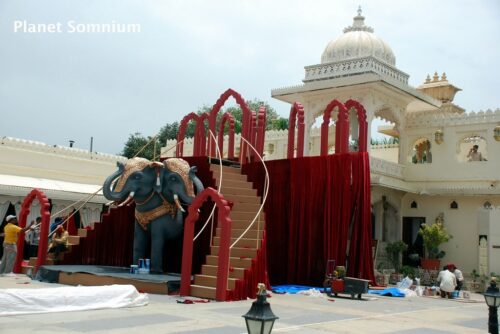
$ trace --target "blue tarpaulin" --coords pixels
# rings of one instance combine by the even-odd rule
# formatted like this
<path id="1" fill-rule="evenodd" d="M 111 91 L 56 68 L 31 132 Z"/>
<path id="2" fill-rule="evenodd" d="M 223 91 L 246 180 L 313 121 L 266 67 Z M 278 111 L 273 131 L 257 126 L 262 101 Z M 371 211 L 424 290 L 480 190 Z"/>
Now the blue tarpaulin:
<path id="1" fill-rule="evenodd" d="M 300 285 L 279 285 L 277 286 L 272 286 L 272 292 L 279 294 L 289 293 L 290 294 L 295 294 L 299 292 L 300 291 L 304 291 L 312 289 L 315 289 L 321 291 L 325 290 L 321 287 L 304 286 Z"/>
<path id="2" fill-rule="evenodd" d="M 385 296 L 400 297 L 405 297 L 405 293 L 401 292 L 399 288 L 386 288 L 388 289 L 380 290 L 368 290 L 369 295 L 370 294 L 373 294 Z"/>

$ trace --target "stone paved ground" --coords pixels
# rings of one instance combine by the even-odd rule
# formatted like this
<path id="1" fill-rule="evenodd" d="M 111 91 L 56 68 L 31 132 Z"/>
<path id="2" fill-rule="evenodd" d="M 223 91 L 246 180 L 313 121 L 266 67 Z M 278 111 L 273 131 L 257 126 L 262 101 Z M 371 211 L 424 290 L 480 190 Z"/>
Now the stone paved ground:
<path id="1" fill-rule="evenodd" d="M 399 298 L 385 297 L 373 297 L 368 301 L 298 295 L 274 295 L 269 299 L 274 313 L 279 317 L 272 333 L 402 333 L 406 334 L 423 333 L 486 333 L 488 312 L 482 295 L 471 293 L 471 300 L 448 300 L 431 297 Z M 244 319 L 240 316 L 249 310 L 252 301 L 181 304 L 177 303 L 178 296 L 149 295 L 150 303 L 144 307 L 27 315 L 0 317 L 0 334 L 19 333 L 151 333 L 202 333 L 219 334 L 246 333 Z M 58 285 L 32 281 L 24 275 L 18 275 L 14 277 L 0 277 L 0 289 L 15 288 L 38 288 L 53 287 Z"/>

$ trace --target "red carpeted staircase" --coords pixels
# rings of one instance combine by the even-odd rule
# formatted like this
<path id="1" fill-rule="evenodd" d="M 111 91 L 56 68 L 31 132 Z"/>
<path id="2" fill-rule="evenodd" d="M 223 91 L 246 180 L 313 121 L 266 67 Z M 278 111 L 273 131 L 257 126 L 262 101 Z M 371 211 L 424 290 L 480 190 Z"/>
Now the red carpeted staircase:
<path id="1" fill-rule="evenodd" d="M 265 263 L 265 225 L 264 214 L 261 212 L 258 218 L 249 230 L 235 245 L 230 251 L 228 287 L 228 300 L 246 299 L 255 295 L 256 281 L 267 283 L 267 273 Z M 255 217 L 260 207 L 261 199 L 257 194 L 257 190 L 253 189 L 252 183 L 246 181 L 247 177 L 241 174 L 241 168 L 223 166 L 221 192 L 226 200 L 233 203 L 230 217 L 232 221 L 231 244 L 243 233 Z M 206 256 L 206 262 L 202 265 L 201 273 L 194 275 L 194 282 L 191 286 L 191 296 L 214 299 L 216 298 L 216 289 L 218 256 L 221 232 L 221 228 L 217 226 L 210 248 L 210 254 Z M 218 187 L 220 176 L 220 165 L 211 165 L 211 169 Z"/>

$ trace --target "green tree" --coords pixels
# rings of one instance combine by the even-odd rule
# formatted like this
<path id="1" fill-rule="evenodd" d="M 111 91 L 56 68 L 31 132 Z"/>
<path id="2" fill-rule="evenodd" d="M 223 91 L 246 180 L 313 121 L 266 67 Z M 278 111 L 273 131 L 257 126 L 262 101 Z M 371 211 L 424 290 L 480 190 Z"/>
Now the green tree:
<path id="1" fill-rule="evenodd" d="M 288 129 L 288 119 L 279 116 L 275 110 L 267 102 L 256 99 L 246 101 L 251 111 L 258 111 L 261 106 L 266 107 L 266 130 L 281 130 Z M 125 145 L 121 154 L 127 157 L 132 157 L 145 145 L 150 141 L 152 137 L 145 137 L 139 132 L 130 135 Z M 157 145 L 157 151 L 156 158 L 159 154 L 160 148 L 166 145 L 166 141 L 172 139 L 176 139 L 179 130 L 180 122 L 176 121 L 174 122 L 165 124 L 160 130 L 158 134 Z M 228 112 L 233 115 L 235 122 L 235 134 L 241 133 L 242 123 L 242 109 L 238 106 L 228 107 L 220 111 L 217 116 L 217 123 L 218 125 L 224 112 Z M 153 157 L 153 150 L 154 144 L 152 142 L 138 155 L 152 160 Z M 190 121 L 187 125 L 185 134 L 186 138 L 193 137 L 195 132 L 195 122 Z M 195 112 L 199 115 L 206 112 L 209 113 L 212 107 L 204 105 Z M 205 128 L 208 129 L 208 122 L 205 122 Z M 227 134 L 227 125 L 225 129 L 225 134 Z"/>
<path id="2" fill-rule="evenodd" d="M 141 157 L 151 160 L 159 159 L 160 152 L 161 146 L 157 137 L 154 141 L 152 136 L 144 137 L 141 133 L 137 132 L 135 134 L 130 134 L 121 153 L 124 157 L 131 158 L 136 156 Z M 156 146 L 154 145 L 156 140 Z M 156 147 L 156 152 L 154 151 Z"/>

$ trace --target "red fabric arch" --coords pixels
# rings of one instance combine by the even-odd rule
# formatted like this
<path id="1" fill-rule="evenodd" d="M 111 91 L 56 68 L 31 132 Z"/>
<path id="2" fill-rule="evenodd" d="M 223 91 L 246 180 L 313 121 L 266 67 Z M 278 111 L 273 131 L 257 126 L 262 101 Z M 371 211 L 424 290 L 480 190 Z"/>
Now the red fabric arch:
<path id="1" fill-rule="evenodd" d="M 232 222 L 229 214 L 231 209 L 228 203 L 224 198 L 223 195 L 218 193 L 214 188 L 209 187 L 200 192 L 189 207 L 184 229 L 184 237 L 182 261 L 180 295 L 189 295 L 190 291 L 192 266 L 193 248 L 194 226 L 199 217 L 198 211 L 205 201 L 210 198 L 214 201 L 217 207 L 218 211 L 217 219 L 222 229 L 221 234 L 221 239 L 219 247 L 218 260 L 217 285 L 216 292 L 216 300 L 224 302 L 227 298 L 227 284 L 229 265 L 229 250 L 231 234 L 231 228 Z"/>
<path id="2" fill-rule="evenodd" d="M 358 143 L 359 147 L 358 152 L 367 152 L 367 120 L 366 111 L 362 104 L 354 100 L 350 99 L 345 103 L 345 107 L 350 111 L 353 107 L 357 112 L 357 116 L 359 128 L 359 138 Z"/>
<path id="3" fill-rule="evenodd" d="M 251 128 L 249 123 L 250 119 L 251 111 L 246 103 L 242 97 L 239 93 L 232 89 L 228 89 L 221 95 L 212 108 L 210 112 L 209 124 L 209 128 L 214 134 L 216 129 L 216 118 L 218 113 L 227 100 L 232 96 L 240 106 L 243 112 L 242 119 L 242 127 L 241 136 L 250 141 L 249 138 L 250 138 Z M 240 147 L 240 161 L 243 161 L 242 157 L 245 157 L 246 153 L 246 146 L 242 140 Z M 215 145 L 210 145 L 210 151 L 208 152 L 211 156 L 215 156 Z"/>
<path id="4" fill-rule="evenodd" d="M 185 135 L 186 129 L 189 121 L 195 121 L 195 128 L 193 148 L 193 156 L 202 156 L 206 155 L 206 134 L 204 122 L 209 119 L 209 113 L 204 113 L 200 115 L 193 112 L 185 116 L 182 120 L 180 124 L 177 136 L 177 142 L 176 157 L 183 157 L 183 151 Z"/>
<path id="5" fill-rule="evenodd" d="M 219 130 L 218 137 L 217 135 L 219 148 L 221 152 L 221 156 L 223 156 L 224 134 L 224 128 L 227 122 L 229 124 L 228 129 L 228 159 L 234 159 L 234 135 L 235 137 L 234 131 L 235 123 L 233 115 L 226 112 L 223 115 L 220 121 Z"/>
<path id="6" fill-rule="evenodd" d="M 183 151 L 185 135 L 187 125 L 189 121 L 193 120 L 197 122 L 198 118 L 199 118 L 197 114 L 193 112 L 185 116 L 181 121 L 177 135 L 177 141 L 176 156 L 178 157 L 182 157 L 183 155 Z"/>
<path id="7" fill-rule="evenodd" d="M 48 238 L 50 219 L 50 204 L 45 194 L 40 190 L 35 188 L 27 195 L 23 201 L 19 218 L 19 227 L 25 227 L 27 223 L 27 217 L 30 212 L 30 207 L 35 198 L 40 202 L 40 215 L 42 219 L 40 230 L 40 238 L 37 257 L 38 256 L 35 268 L 35 273 L 39 267 L 45 263 L 48 245 Z M 18 250 L 13 271 L 16 273 L 21 273 L 21 264 L 23 257 L 24 233 L 21 233 L 18 238 L 17 245 Z"/>
<path id="8" fill-rule="evenodd" d="M 347 110 L 345 106 L 341 102 L 334 98 L 327 106 L 324 111 L 323 116 L 323 122 L 321 128 L 321 156 L 328 155 L 328 131 L 331 115 L 334 108 L 338 108 L 339 110 L 336 125 L 335 153 L 340 153 L 347 152 L 348 144 L 348 135 L 346 140 L 345 134 L 347 129 L 348 134 L 348 125 Z"/>
<path id="9" fill-rule="evenodd" d="M 287 158 L 290 159 L 294 157 L 295 137 L 295 129 L 297 117 L 298 117 L 298 121 L 297 128 L 298 126 L 297 143 L 297 152 L 296 157 L 303 157 L 304 147 L 304 110 L 303 106 L 299 102 L 295 102 L 292 106 L 290 111 L 288 133 L 288 147 Z"/>

